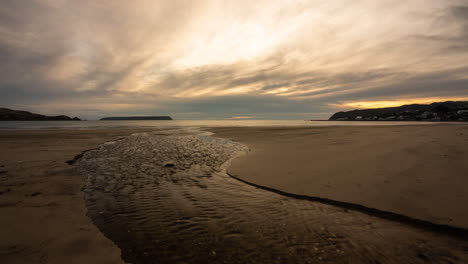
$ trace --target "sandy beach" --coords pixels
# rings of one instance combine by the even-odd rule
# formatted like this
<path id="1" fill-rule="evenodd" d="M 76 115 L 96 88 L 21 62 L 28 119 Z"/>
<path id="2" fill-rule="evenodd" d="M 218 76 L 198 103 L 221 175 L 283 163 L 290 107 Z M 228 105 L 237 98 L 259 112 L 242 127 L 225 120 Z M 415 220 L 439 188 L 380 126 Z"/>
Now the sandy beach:
<path id="1" fill-rule="evenodd" d="M 106 239 L 86 215 L 87 211 L 81 190 L 84 183 L 84 177 L 76 173 L 73 167 L 65 163 L 83 151 L 96 147 L 103 142 L 125 136 L 142 130 L 114 129 L 112 130 L 68 130 L 0 131 L 0 236 L 0 263 L 122 263 L 120 256 L 120 250 L 110 240 Z"/>
<path id="2" fill-rule="evenodd" d="M 250 149 L 246 154 L 233 160 L 226 172 L 246 181 L 286 192 L 349 202 L 393 212 L 434 223 L 463 227 L 468 226 L 464 205 L 468 198 L 465 191 L 467 168 L 468 125 L 445 124 L 424 126 L 325 127 L 292 128 L 266 127 L 228 127 L 206 129 L 216 134 L 211 137 L 194 135 L 190 130 L 176 135 L 152 129 L 40 130 L 28 131 L 0 131 L 0 170 L 1 174 L 0 197 L 0 263 L 122 263 L 121 254 L 127 262 L 138 263 L 203 263 L 360 263 L 450 263 L 463 263 L 468 260 L 468 245 L 465 238 L 437 232 L 340 207 L 287 197 L 251 186 L 223 174 L 224 164 L 244 145 Z M 72 165 L 65 163 L 82 152 L 94 148 Z"/>
<path id="3" fill-rule="evenodd" d="M 468 264 L 468 0 L 267 1 L 232 0 L 212 1 L 138 0 L 134 1 L 0 0 L 0 264 L 332 264 Z"/>
<path id="4" fill-rule="evenodd" d="M 284 128 L 217 128 L 211 129 L 216 135 L 238 141 L 250 147 L 251 151 L 246 155 L 234 160 L 227 171 L 233 175 L 250 182 L 287 192 L 348 202 L 397 213 L 440 224 L 445 224 L 468 228 L 468 213 L 463 206 L 468 203 L 468 195 L 466 188 L 468 181 L 468 125 L 441 124 L 441 125 L 407 126 L 339 127 Z"/>

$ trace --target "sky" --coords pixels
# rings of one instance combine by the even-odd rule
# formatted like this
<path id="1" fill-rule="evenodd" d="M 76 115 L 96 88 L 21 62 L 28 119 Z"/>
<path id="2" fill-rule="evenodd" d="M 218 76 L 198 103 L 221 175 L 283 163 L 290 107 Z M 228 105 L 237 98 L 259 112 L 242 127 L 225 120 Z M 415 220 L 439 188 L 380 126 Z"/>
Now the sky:
<path id="1" fill-rule="evenodd" d="M 0 106 L 53 115 L 65 114 L 88 119 L 96 119 L 107 116 L 146 115 L 169 115 L 176 119 L 217 119 L 240 118 L 275 119 L 325 119 L 336 111 L 452 100 L 468 100 L 468 0 L 330 0 L 324 1 L 304 0 L 131 0 L 1 0 L 0 5 Z"/>

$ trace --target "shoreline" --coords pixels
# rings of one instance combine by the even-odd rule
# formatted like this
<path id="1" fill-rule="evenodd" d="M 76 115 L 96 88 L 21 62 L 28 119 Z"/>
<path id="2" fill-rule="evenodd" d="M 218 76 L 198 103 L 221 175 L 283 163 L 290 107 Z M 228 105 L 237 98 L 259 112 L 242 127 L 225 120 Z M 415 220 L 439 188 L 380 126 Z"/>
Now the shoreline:
<path id="1" fill-rule="evenodd" d="M 85 205 L 83 189 L 85 178 L 66 162 L 79 153 L 95 147 L 107 141 L 138 132 L 148 131 L 150 129 L 77 130 L 14 130 L 0 131 L 0 180 L 0 227 L 0 238 L 0 263 L 101 263 L 105 264 L 118 263 L 124 263 L 120 256 L 120 249 L 102 234 L 87 215 L 88 211 Z"/>
<path id="2" fill-rule="evenodd" d="M 0 243 L 0 261 L 8 263 L 33 263 L 43 261 L 50 263 L 81 263 L 85 262 L 102 263 L 123 263 L 120 254 L 120 250 L 114 243 L 104 236 L 89 217 L 82 190 L 85 180 L 83 175 L 77 172 L 75 167 L 69 165 L 89 151 L 106 142 L 118 140 L 139 132 L 156 132 L 164 129 L 148 128 L 128 129 L 119 129 L 7 130 L 0 131 L 0 161 L 0 176 L 2 180 L 0 187 L 0 213 L 5 216 L 0 222 L 1 226 L 10 228 L 0 230 L 0 235 L 4 238 Z M 448 136 L 448 141 L 460 139 L 457 133 L 461 133 L 462 141 L 433 146 L 433 147 L 457 144 L 462 150 L 467 142 L 468 125 L 441 125 L 380 126 L 282 127 L 219 127 L 201 128 L 201 130 L 213 133 L 213 137 L 223 138 L 239 142 L 251 149 L 247 154 L 230 160 L 229 165 L 224 168 L 227 174 L 237 181 L 244 182 L 246 190 L 251 186 L 290 197 L 334 205 L 338 209 L 326 209 L 334 211 L 345 209 L 345 215 L 355 213 L 346 213 L 348 207 L 357 207 L 357 211 L 382 218 L 382 214 L 389 212 L 397 213 L 383 218 L 395 220 L 423 230 L 449 235 L 466 241 L 466 230 L 463 226 L 453 225 L 453 221 L 433 221 L 410 214 L 346 200 L 300 192 L 290 192 L 291 186 L 299 186 L 307 190 L 313 190 L 311 183 L 321 182 L 318 178 L 308 179 L 311 174 L 300 174 L 312 167 L 290 163 L 300 155 L 314 158 L 318 150 L 323 163 L 331 157 L 329 150 L 318 148 L 307 148 L 314 140 L 333 141 L 332 148 L 343 148 L 346 152 L 346 146 L 355 144 L 352 138 L 370 140 L 372 136 L 361 131 L 380 131 L 378 138 L 392 139 L 391 134 L 396 133 L 400 136 L 409 136 L 405 130 L 411 131 L 412 138 L 420 140 L 439 132 Z M 300 168 L 291 174 L 282 174 L 281 168 Z M 251 180 L 251 171 L 263 172 Z M 289 177 L 287 182 L 281 182 L 281 174 Z M 281 155 L 272 157 L 278 147 L 281 151 Z M 466 152 L 457 151 L 462 161 Z M 360 162 L 341 165 L 341 169 L 349 165 L 355 166 Z M 455 166 L 443 167 L 450 170 L 460 168 Z M 453 205 L 448 211 L 458 209 Z M 182 133 L 190 134 L 192 130 L 187 130 Z M 464 200 L 459 198 L 458 202 L 462 205 Z M 308 165 L 317 165 L 309 160 Z M 441 204 L 432 204 L 437 209 Z M 463 218 L 454 220 L 463 223 Z M 372 184 L 385 184 L 380 181 Z M 271 177 L 262 179 L 261 175 Z M 372 146 L 376 142 L 367 142 Z M 405 145 L 407 141 L 398 143 Z M 449 135 L 455 131 L 455 136 Z M 432 202 L 429 198 L 426 203 Z"/>
<path id="3" fill-rule="evenodd" d="M 468 242 L 468 229 L 455 226 L 434 223 L 424 220 L 418 219 L 392 212 L 379 210 L 380 209 L 367 207 L 359 204 L 355 204 L 343 201 L 337 201 L 326 198 L 303 195 L 285 192 L 281 190 L 267 187 L 250 182 L 226 172 L 228 176 L 238 181 L 256 188 L 277 194 L 286 197 L 314 202 L 329 205 L 347 210 L 350 210 L 387 220 L 404 224 L 418 229 L 425 230 L 444 235 L 448 235 Z"/>
<path id="4" fill-rule="evenodd" d="M 468 225 L 468 216 L 460 206 L 468 201 L 468 196 L 462 187 L 468 184 L 464 176 L 468 171 L 468 165 L 463 163 L 468 157 L 468 125 L 447 125 L 442 124 L 430 126 L 401 126 L 333 127 L 273 128 L 209 128 L 216 136 L 240 142 L 252 149 L 248 154 L 234 160 L 228 170 L 229 174 L 251 183 L 292 194 L 315 197 L 361 205 L 437 224 L 467 229 Z"/>
<path id="5" fill-rule="evenodd" d="M 382 262 L 421 263 L 426 257 L 440 262 L 442 258 L 450 259 L 455 263 L 462 263 L 468 257 L 463 248 L 467 242 L 465 230 L 447 226 L 440 226 L 428 222 L 357 205 L 284 193 L 235 179 L 223 173 L 227 161 L 238 153 L 232 142 L 220 143 L 225 139 L 214 137 L 153 133 L 145 133 L 130 137 L 86 154 L 77 165 L 89 180 L 86 190 L 91 216 L 104 234 L 121 246 L 124 260 L 134 263 L 174 263 L 178 262 L 201 263 L 221 262 L 244 263 L 248 260 L 261 262 L 278 263 L 308 261 L 328 259 L 330 263 L 360 263 L 373 260 Z M 330 244 L 319 245 L 323 239 L 336 241 Z M 233 153 L 226 156 L 226 151 Z M 168 167 L 166 160 L 171 160 Z"/>
<path id="6" fill-rule="evenodd" d="M 240 151 L 228 160 L 222 165 L 222 173 L 237 181 L 253 187 L 283 196 L 300 200 L 304 200 L 329 205 L 347 210 L 351 210 L 380 218 L 405 224 L 415 228 L 441 234 L 447 235 L 467 241 L 468 241 L 468 229 L 448 224 L 440 224 L 421 219 L 416 218 L 389 211 L 384 211 L 377 208 L 366 207 L 365 205 L 351 203 L 344 201 L 338 201 L 320 197 L 304 195 L 286 192 L 279 189 L 275 189 L 242 179 L 242 178 L 229 173 L 228 168 L 234 160 L 245 155 L 247 155 L 249 150 L 252 151 L 248 146 L 244 145 L 247 150 Z M 216 133 L 210 136 L 216 136 Z"/>

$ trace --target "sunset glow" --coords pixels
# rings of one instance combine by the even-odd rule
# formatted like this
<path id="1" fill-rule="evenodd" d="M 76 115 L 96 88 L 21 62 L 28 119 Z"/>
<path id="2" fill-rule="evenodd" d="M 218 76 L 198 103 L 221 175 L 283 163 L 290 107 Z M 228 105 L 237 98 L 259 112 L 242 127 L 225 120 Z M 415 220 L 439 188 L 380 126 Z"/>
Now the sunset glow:
<path id="1" fill-rule="evenodd" d="M 434 102 L 453 101 L 468 101 L 468 97 L 452 97 L 440 98 L 436 97 L 432 98 L 433 97 L 427 97 L 429 98 L 424 98 L 404 99 L 388 101 L 374 101 L 354 102 L 339 104 L 333 104 L 333 106 L 340 108 L 345 108 L 347 109 L 352 108 L 361 109 L 374 108 L 395 107 L 403 105 L 416 104 L 429 104 Z"/>
<path id="2" fill-rule="evenodd" d="M 252 119 L 257 117 L 242 116 L 239 116 L 237 117 L 231 117 L 231 119 Z"/>
<path id="3" fill-rule="evenodd" d="M 415 0 L 400 2 L 389 0 L 378 1 L 364 0 L 350 2 L 341 0 L 323 1 L 217 1 L 213 0 L 193 1 L 98 1 L 34 0 L 26 3 L 8 1 L 0 5 L 0 54 L 2 58 L 0 85 L 2 106 L 16 108 L 27 105 L 27 110 L 52 113 L 67 111 L 90 119 L 115 113 L 112 105 L 129 105 L 123 109 L 125 114 L 167 113 L 185 119 L 222 118 L 238 113 L 243 115 L 260 114 L 265 117 L 294 119 L 325 118 L 339 107 L 344 108 L 393 106 L 407 103 L 441 101 L 468 97 L 468 2 L 461 0 Z"/>

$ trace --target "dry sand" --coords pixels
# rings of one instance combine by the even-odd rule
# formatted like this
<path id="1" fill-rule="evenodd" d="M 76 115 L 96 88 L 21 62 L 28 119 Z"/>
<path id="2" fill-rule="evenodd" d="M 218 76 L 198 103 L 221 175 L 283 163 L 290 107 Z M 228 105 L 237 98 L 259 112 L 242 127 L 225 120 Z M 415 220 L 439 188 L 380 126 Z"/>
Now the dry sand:
<path id="1" fill-rule="evenodd" d="M 250 147 L 251 151 L 246 155 L 234 160 L 228 170 L 229 173 L 249 182 L 290 193 L 319 197 L 359 204 L 369 207 L 401 214 L 439 224 L 447 224 L 468 229 L 468 212 L 466 208 L 468 201 L 468 125 L 442 124 L 440 125 L 341 127 L 275 128 L 216 128 L 210 129 L 217 136 L 238 141 Z"/>
<path id="2" fill-rule="evenodd" d="M 468 197 L 466 190 L 468 170 L 468 125 L 449 124 L 429 126 L 340 127 L 278 128 L 210 128 L 218 136 L 240 141 L 251 148 L 249 154 L 234 160 L 228 171 L 241 178 L 254 183 L 289 192 L 355 203 L 403 214 L 437 223 L 468 228 L 468 215 L 465 208 Z M 103 236 L 86 215 L 87 211 L 81 190 L 84 180 L 74 167 L 64 163 L 84 150 L 93 148 L 103 142 L 144 130 L 130 129 L 94 130 L 0 131 L 0 263 L 122 263 L 119 247 Z M 344 210 L 339 218 L 324 212 L 323 218 L 331 217 L 342 224 L 329 226 L 347 233 L 341 222 L 348 213 Z M 376 223 L 374 239 L 387 230 L 386 239 L 394 232 L 387 228 L 379 229 Z M 424 254 L 435 254 L 440 257 L 447 253 L 429 250 L 425 245 Z M 349 237 L 361 237 L 365 232 L 350 232 Z M 374 243 L 391 243 L 392 239 L 383 241 L 377 239 Z M 418 233 L 404 229 L 397 238 L 405 232 Z M 426 245 L 431 240 L 420 242 Z M 212 192 L 199 192 L 208 195 Z M 377 254 L 381 251 L 368 251 Z"/>
<path id="3" fill-rule="evenodd" d="M 81 189 L 85 178 L 75 172 L 72 166 L 64 163 L 82 151 L 95 147 L 99 144 L 108 140 L 117 138 L 122 135 L 127 135 L 138 130 L 115 130 L 62 130 L 40 131 L 0 131 L 0 257 L 0 263 L 61 263 L 122 263 L 120 256 L 120 250 L 109 240 L 103 236 L 86 215 L 86 209 Z"/>
<path id="4" fill-rule="evenodd" d="M 84 190 L 89 215 L 102 232 L 121 248 L 124 260 L 131 263 L 149 264 L 158 263 L 312 263 L 348 264 L 375 263 L 468 263 L 468 234 L 460 230 L 448 233 L 434 228 L 424 228 L 419 224 L 383 219 L 382 214 L 370 215 L 338 206 L 334 206 L 302 199 L 296 199 L 247 185 L 224 174 L 225 162 L 245 148 L 232 142 L 213 137 L 197 137 L 189 135 L 165 135 L 158 132 L 138 134 L 115 142 L 102 145 L 98 150 L 87 152 L 76 164 L 76 168 L 86 176 L 87 180 Z"/>

